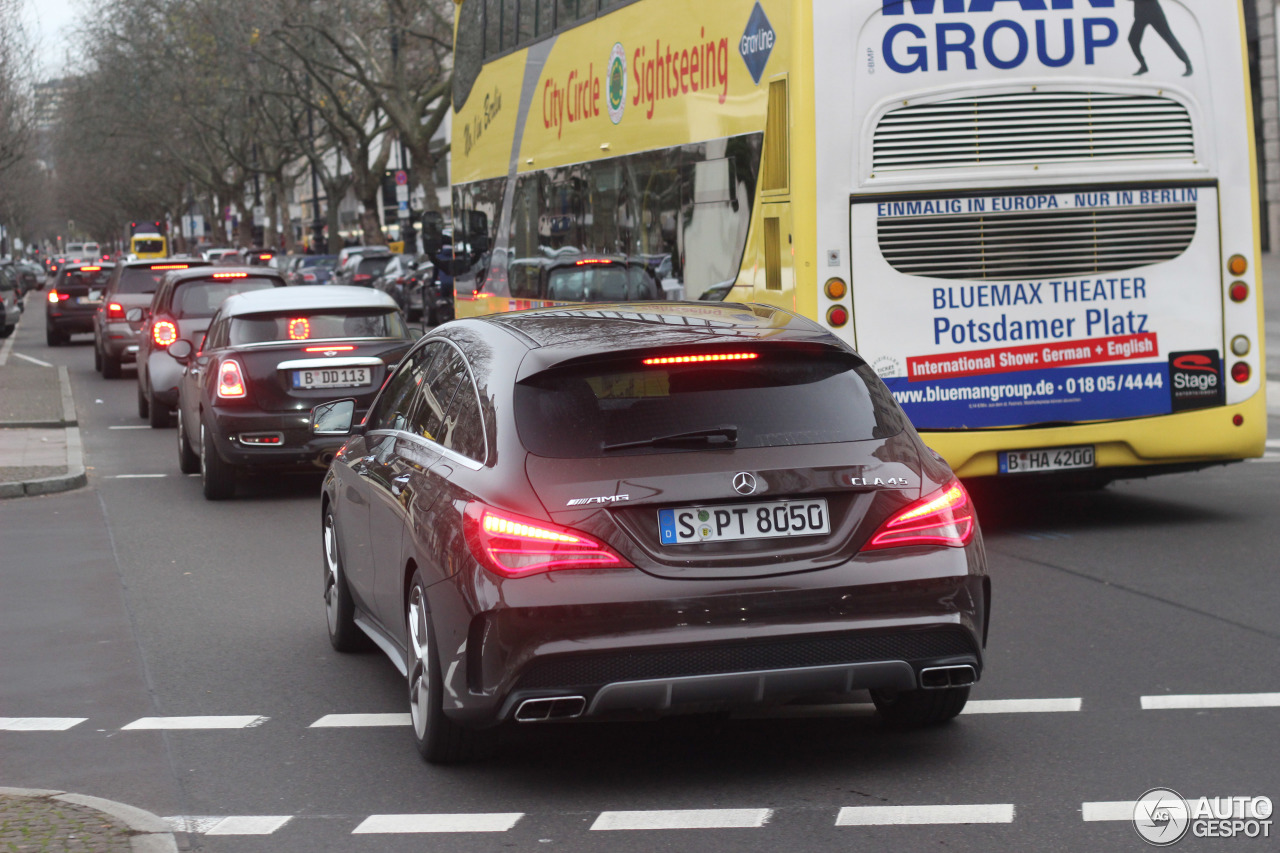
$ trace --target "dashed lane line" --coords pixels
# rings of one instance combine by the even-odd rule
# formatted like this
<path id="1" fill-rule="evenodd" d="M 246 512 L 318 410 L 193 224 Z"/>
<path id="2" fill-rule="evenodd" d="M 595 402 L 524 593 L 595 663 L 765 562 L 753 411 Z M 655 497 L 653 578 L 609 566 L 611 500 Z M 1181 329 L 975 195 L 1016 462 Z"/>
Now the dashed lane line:
<path id="1" fill-rule="evenodd" d="M 730 828 L 759 828 L 765 825 L 774 812 L 770 809 L 693 809 L 689 810 L 612 811 L 601 812 L 589 829 L 596 830 L 723 829 Z"/>
<path id="2" fill-rule="evenodd" d="M 144 424 L 142 425 L 112 425 L 107 428 L 110 430 L 150 430 L 153 428 L 148 424 Z"/>
<path id="3" fill-rule="evenodd" d="M 124 474 L 114 475 L 113 479 L 144 479 L 165 478 L 170 475 L 163 473 L 147 473 L 145 474 Z"/>
<path id="4" fill-rule="evenodd" d="M 310 724 L 309 728 L 368 727 L 395 726 L 407 726 L 411 724 L 411 715 L 407 713 L 378 713 L 376 714 L 330 714 L 323 717 Z"/>
<path id="5" fill-rule="evenodd" d="M 26 717 L 20 718 L 0 717 L 0 731 L 66 731 L 86 721 L 87 718 L 40 717 Z"/>
<path id="6" fill-rule="evenodd" d="M 1081 811 L 1082 819 L 1087 822 L 1132 820 L 1135 801 L 1107 801 L 1103 802 L 1086 802 L 1082 803 Z"/>
<path id="7" fill-rule="evenodd" d="M 1010 713 L 1079 712 L 1082 706 L 1082 698 L 1046 698 L 1039 699 L 970 700 L 961 712 L 962 715 L 979 714 Z"/>
<path id="8" fill-rule="evenodd" d="M 846 807 L 841 809 L 836 821 L 836 826 L 917 825 L 950 824 L 1011 823 L 1015 816 L 1015 806 L 1011 804 L 968 804 L 964 805 L 868 806 Z"/>
<path id="9" fill-rule="evenodd" d="M 238 716 L 224 715 L 226 716 L 192 716 L 146 717 L 133 721 L 122 727 L 122 730 L 197 730 L 220 729 L 241 729 L 258 727 L 270 718 L 263 716 L 244 715 Z"/>
<path id="10" fill-rule="evenodd" d="M 1254 708 L 1261 707 L 1280 707 L 1280 693 L 1244 693 L 1240 694 L 1206 694 L 1141 696 L 1141 707 L 1145 710 Z"/>
<path id="11" fill-rule="evenodd" d="M 292 820 L 293 815 L 248 815 L 219 817 L 213 816 L 172 816 L 163 818 L 173 831 L 196 834 L 215 835 L 270 835 Z"/>
<path id="12" fill-rule="evenodd" d="M 51 363 L 14 351 L 11 354 L 11 355 L 42 367 L 54 367 Z"/>
<path id="13" fill-rule="evenodd" d="M 353 834 L 398 834 L 484 832 L 504 832 L 510 830 L 523 817 L 524 813 L 475 813 L 471 814 L 389 814 L 369 816 L 353 830 Z"/>

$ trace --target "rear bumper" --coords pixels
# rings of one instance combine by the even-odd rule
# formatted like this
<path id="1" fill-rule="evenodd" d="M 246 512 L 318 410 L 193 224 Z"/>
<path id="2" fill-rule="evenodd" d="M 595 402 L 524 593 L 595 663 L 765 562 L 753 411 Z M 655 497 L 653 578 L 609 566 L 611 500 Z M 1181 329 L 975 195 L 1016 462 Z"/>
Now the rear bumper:
<path id="1" fill-rule="evenodd" d="M 205 414 L 206 428 L 212 430 L 220 458 L 229 463 L 241 467 L 310 468 L 326 469 L 333 456 L 346 440 L 343 436 L 315 436 L 310 433 L 308 411 L 289 413 L 272 413 L 214 408 L 211 417 L 208 409 Z M 280 437 L 279 445 L 252 444 L 254 437 Z"/>
<path id="2" fill-rule="evenodd" d="M 136 361 L 139 346 L 137 335 L 127 322 L 107 322 L 100 327 L 99 336 L 103 353 L 110 358 L 118 360 L 123 363 L 131 363 Z"/>
<path id="3" fill-rule="evenodd" d="M 464 592 L 454 580 L 436 584 L 428 592 L 446 686 L 445 711 L 453 718 L 477 727 L 511 719 L 523 701 L 548 697 L 581 697 L 584 716 L 637 711 L 659 714 L 776 703 L 811 694 L 841 694 L 864 689 L 908 690 L 922 687 L 922 669 L 966 664 L 980 677 L 990 594 L 980 545 L 964 549 L 921 550 L 904 573 L 904 561 L 860 558 L 830 569 L 774 578 L 690 582 L 655 578 L 637 570 L 556 573 L 500 582 L 476 569 L 475 588 Z M 496 603 L 464 620 L 458 610 L 467 600 Z"/>
<path id="4" fill-rule="evenodd" d="M 94 320 L 95 310 L 84 311 L 48 310 L 46 314 L 46 323 L 49 328 L 68 333 L 91 333 L 94 328 Z"/>

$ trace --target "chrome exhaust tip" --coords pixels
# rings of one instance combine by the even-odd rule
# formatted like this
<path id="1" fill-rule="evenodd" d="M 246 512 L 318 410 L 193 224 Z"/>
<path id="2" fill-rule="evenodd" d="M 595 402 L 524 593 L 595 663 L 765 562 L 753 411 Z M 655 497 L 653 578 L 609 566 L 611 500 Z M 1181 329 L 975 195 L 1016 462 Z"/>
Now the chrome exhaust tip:
<path id="1" fill-rule="evenodd" d="M 972 665 L 956 665 L 950 666 L 923 668 L 920 673 L 920 684 L 923 689 L 939 689 L 951 687 L 960 687 L 973 685 L 977 681 L 976 670 Z"/>
<path id="2" fill-rule="evenodd" d="M 533 722 L 550 720 L 571 719 L 579 716 L 585 711 L 585 698 L 581 696 L 569 696 L 567 697 L 546 697 L 524 700 L 517 708 L 514 717 L 517 722 Z"/>

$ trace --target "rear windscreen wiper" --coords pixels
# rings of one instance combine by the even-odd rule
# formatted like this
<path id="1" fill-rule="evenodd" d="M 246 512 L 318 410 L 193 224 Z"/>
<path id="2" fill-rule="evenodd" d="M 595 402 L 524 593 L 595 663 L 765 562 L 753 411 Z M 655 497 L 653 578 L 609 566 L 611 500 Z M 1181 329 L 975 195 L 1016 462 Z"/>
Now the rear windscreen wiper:
<path id="1" fill-rule="evenodd" d="M 603 445 L 602 450 L 606 451 L 651 446 L 659 446 L 688 443 L 703 442 L 713 447 L 732 447 L 736 445 L 738 429 L 732 425 L 722 425 L 706 429 L 687 431 L 640 440 Z"/>

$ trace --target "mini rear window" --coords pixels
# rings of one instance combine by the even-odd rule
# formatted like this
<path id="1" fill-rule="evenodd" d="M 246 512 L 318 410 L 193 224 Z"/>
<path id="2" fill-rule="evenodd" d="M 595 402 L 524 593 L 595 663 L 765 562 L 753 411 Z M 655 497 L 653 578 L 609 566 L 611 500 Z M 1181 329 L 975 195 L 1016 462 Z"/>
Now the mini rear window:
<path id="1" fill-rule="evenodd" d="M 105 286 L 109 279 L 112 271 L 110 267 L 104 267 L 96 270 L 76 269 L 67 269 L 64 281 L 64 285 L 90 286 L 94 287 Z"/>
<path id="2" fill-rule="evenodd" d="M 336 311 L 332 309 L 324 312 L 300 311 L 259 315 L 245 315 L 232 318 L 230 337 L 232 346 L 260 343 L 353 338 L 407 338 L 407 332 L 397 310 L 362 310 Z"/>
<path id="3" fill-rule="evenodd" d="M 736 448 L 822 444 L 886 438 L 900 432 L 908 422 L 879 377 L 856 356 L 837 353 L 816 355 L 763 350 L 757 359 L 711 364 L 644 366 L 640 357 L 621 362 L 542 372 L 515 386 L 515 413 L 520 439 L 533 454 L 559 458 L 584 458 L 639 453 L 667 453 L 726 446 L 691 441 L 605 450 L 607 446 L 724 427 L 736 429 Z"/>
<path id="4" fill-rule="evenodd" d="M 236 278 L 224 280 L 197 280 L 182 282 L 175 290 L 171 301 L 177 318 L 191 318 L 212 317 L 225 299 L 232 295 L 279 286 L 278 280 L 267 278 Z"/>

